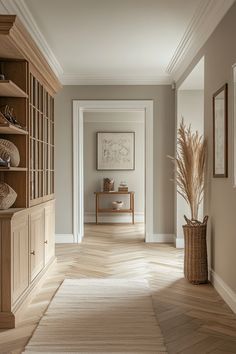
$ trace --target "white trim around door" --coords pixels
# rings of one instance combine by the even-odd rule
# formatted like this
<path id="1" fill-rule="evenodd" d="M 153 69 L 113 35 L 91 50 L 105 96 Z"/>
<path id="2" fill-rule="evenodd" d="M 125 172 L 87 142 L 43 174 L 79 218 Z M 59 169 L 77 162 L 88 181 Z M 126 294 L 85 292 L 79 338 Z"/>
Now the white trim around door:
<path id="1" fill-rule="evenodd" d="M 84 189 L 83 180 L 84 176 L 83 169 L 83 124 L 84 112 L 89 111 L 104 111 L 108 112 L 121 111 L 143 111 L 145 118 L 145 221 L 146 227 L 145 242 L 152 242 L 153 228 L 153 100 L 74 100 L 73 103 L 73 228 L 74 242 L 81 242 L 84 234 L 84 205 L 83 201 Z"/>

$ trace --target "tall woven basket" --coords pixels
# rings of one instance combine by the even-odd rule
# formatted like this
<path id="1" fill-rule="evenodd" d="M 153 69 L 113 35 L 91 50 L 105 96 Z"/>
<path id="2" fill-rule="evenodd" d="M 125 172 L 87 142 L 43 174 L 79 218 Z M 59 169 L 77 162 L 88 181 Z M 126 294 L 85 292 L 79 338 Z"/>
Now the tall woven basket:
<path id="1" fill-rule="evenodd" d="M 206 236 L 207 224 L 207 217 L 205 217 L 203 223 L 187 223 L 187 225 L 183 225 L 185 245 L 184 258 L 184 274 L 186 279 L 190 282 L 194 284 L 202 284 L 208 282 L 208 275 L 207 252 Z"/>

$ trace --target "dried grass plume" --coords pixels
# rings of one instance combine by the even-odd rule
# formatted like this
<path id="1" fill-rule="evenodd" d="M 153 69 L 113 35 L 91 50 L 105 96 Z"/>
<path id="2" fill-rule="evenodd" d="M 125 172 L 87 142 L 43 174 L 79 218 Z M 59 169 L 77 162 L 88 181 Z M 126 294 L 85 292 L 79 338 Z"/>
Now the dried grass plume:
<path id="1" fill-rule="evenodd" d="M 206 141 L 197 131 L 193 133 L 191 130 L 191 125 L 187 128 L 182 118 L 182 120 L 178 130 L 177 147 L 177 151 L 176 158 L 170 157 L 174 162 L 176 166 L 176 175 L 175 175 L 178 193 L 183 197 L 190 207 L 191 213 L 191 220 L 198 220 L 198 215 L 199 207 L 203 198 L 204 188 L 204 174 L 206 158 Z"/>

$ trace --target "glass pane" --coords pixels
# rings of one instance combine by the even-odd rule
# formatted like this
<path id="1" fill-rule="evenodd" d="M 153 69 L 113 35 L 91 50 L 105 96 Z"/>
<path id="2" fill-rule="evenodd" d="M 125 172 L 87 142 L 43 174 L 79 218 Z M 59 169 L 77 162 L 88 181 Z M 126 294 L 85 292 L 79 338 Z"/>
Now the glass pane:
<path id="1" fill-rule="evenodd" d="M 30 169 L 33 170 L 34 168 L 34 143 L 33 139 L 30 139 Z"/>
<path id="2" fill-rule="evenodd" d="M 31 105 L 30 113 L 31 117 L 30 118 L 31 122 L 30 120 L 30 135 L 33 136 L 34 134 L 34 110 L 32 106 Z"/>

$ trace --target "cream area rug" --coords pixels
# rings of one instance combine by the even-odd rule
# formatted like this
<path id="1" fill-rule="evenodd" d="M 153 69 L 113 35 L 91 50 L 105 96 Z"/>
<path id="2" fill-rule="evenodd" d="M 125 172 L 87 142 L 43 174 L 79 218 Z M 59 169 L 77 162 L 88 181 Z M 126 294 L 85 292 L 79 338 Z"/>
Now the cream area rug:
<path id="1" fill-rule="evenodd" d="M 154 313 L 150 291 L 146 280 L 104 279 L 68 279 L 63 282 L 44 315 L 25 349 L 25 353 L 29 354 L 36 353 L 121 353 L 129 354 L 150 353 L 167 353 L 162 334 Z"/>

